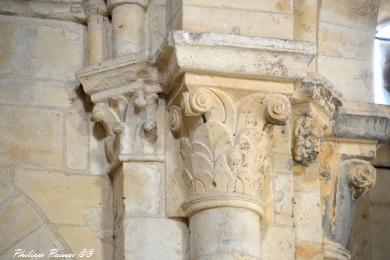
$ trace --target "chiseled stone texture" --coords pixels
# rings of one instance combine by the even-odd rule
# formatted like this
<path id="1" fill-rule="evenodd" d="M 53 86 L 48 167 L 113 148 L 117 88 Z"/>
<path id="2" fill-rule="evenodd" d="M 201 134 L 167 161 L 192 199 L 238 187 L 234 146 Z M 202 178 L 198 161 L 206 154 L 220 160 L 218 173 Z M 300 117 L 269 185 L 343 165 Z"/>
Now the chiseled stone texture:
<path id="1" fill-rule="evenodd" d="M 294 209 L 294 222 L 296 238 L 302 240 L 310 241 L 320 243 L 322 243 L 322 215 L 320 197 L 319 190 L 316 192 L 295 192 L 294 197 L 295 202 Z"/>
<path id="2" fill-rule="evenodd" d="M 82 67 L 84 55 L 84 39 L 86 30 L 85 26 L 70 22 L 59 21 L 34 18 L 25 18 L 21 17 L 0 15 L 0 33 L 5 36 L 0 41 L 0 45 L 3 50 L 0 59 L 0 75 L 15 75 L 22 77 L 58 80 L 75 80 L 74 72 Z"/>
<path id="3" fill-rule="evenodd" d="M 109 169 L 104 152 L 101 130 L 89 122 L 90 106 L 81 103 L 84 94 L 76 95 L 75 90 L 79 84 L 75 78 L 75 72 L 86 65 L 87 30 L 85 17 L 80 0 L 34 0 L 24 1 L 0 0 L 0 72 L 0 259 L 11 259 L 15 247 L 45 251 L 52 248 L 77 253 L 86 248 L 95 250 L 92 259 L 110 260 L 114 258 L 112 184 L 106 175 Z M 207 34 L 192 34 L 177 32 L 175 47 L 180 67 L 205 74 L 199 82 L 232 89 L 238 87 L 260 91 L 279 90 L 291 96 L 294 86 L 290 83 L 254 80 L 265 75 L 283 81 L 287 78 L 296 80 L 305 75 L 307 63 L 316 55 L 309 70 L 317 72 L 329 80 L 350 101 L 373 102 L 371 56 L 377 18 L 378 0 L 151 0 L 145 15 L 145 37 L 147 52 L 152 60 L 164 44 L 172 28 Z M 229 220 L 237 228 L 249 232 L 236 232 L 238 244 L 246 235 L 252 247 L 248 249 L 250 255 L 261 254 L 261 259 L 322 259 L 322 211 L 319 191 L 318 160 L 306 168 L 294 165 L 291 155 L 291 124 L 275 131 L 272 158 L 272 173 L 266 176 L 264 188 L 265 215 L 260 222 L 245 221 L 243 215 L 235 217 L 240 210 L 232 208 Z M 169 142 L 167 150 L 175 149 L 177 153 L 166 156 L 166 170 L 163 163 L 127 163 L 118 181 L 123 181 L 115 192 L 116 202 L 124 212 L 116 212 L 116 222 L 124 221 L 124 229 L 116 233 L 117 245 L 122 246 L 126 259 L 159 259 L 180 260 L 189 259 L 189 233 L 196 229 L 189 230 L 184 219 L 169 219 L 164 216 L 184 217 L 181 206 L 186 195 L 182 189 L 180 165 L 170 164 L 181 151 Z M 354 233 L 361 237 L 355 241 L 361 247 L 352 255 L 366 259 L 386 259 L 388 249 L 390 211 L 388 205 L 390 195 L 386 190 L 390 174 L 384 170 L 378 172 L 378 181 L 376 189 L 358 210 L 360 228 Z M 218 214 L 201 212 L 204 218 L 194 215 L 191 226 L 198 225 L 197 230 L 209 231 L 194 239 L 210 248 L 216 247 L 212 229 L 219 223 L 221 231 L 227 228 Z M 354 147 L 346 145 L 339 150 L 370 157 L 363 145 Z M 159 136 L 157 152 L 163 152 L 163 139 Z M 160 136 L 168 127 L 158 124 Z M 227 79 L 227 75 L 237 78 L 237 72 L 246 79 Z M 250 212 L 249 220 L 258 219 L 254 212 Z M 223 241 L 222 246 L 229 244 L 235 246 L 235 241 Z M 278 48 L 291 56 L 277 54 Z M 310 42 L 296 44 L 293 39 Z M 298 53 L 311 53 L 305 57 Z M 265 40 L 260 37 L 277 38 Z M 219 208 L 215 211 L 229 211 Z"/>
<path id="4" fill-rule="evenodd" d="M 159 218 L 128 218 L 126 221 L 126 225 L 124 228 L 125 239 L 124 246 L 124 252 L 127 259 L 141 260 L 144 259 L 156 260 L 163 259 L 177 260 L 188 259 L 188 233 L 186 225 L 178 220 Z"/>
<path id="5" fill-rule="evenodd" d="M 68 176 L 62 173 L 37 171 L 31 170 L 25 170 L 19 169 L 15 175 L 15 184 L 21 190 L 42 210 L 51 223 L 71 224 L 78 225 L 86 225 L 85 217 L 90 207 L 99 207 L 106 214 L 113 214 L 111 212 L 101 207 L 109 207 L 110 200 L 112 196 L 111 186 L 108 180 L 101 177 L 73 175 Z"/>
<path id="6" fill-rule="evenodd" d="M 346 100 L 351 101 L 374 102 L 374 89 L 372 86 L 373 78 L 372 73 L 373 41 L 376 32 L 375 28 L 377 20 L 378 1 L 366 0 L 330 0 L 321 2 L 319 15 L 318 34 L 318 55 L 317 60 L 318 72 L 332 82 L 343 95 Z"/>
<path id="7" fill-rule="evenodd" d="M 377 179 L 376 184 L 366 197 L 364 197 L 358 202 L 358 206 L 356 211 L 351 233 L 348 243 L 348 248 L 351 250 L 353 259 L 361 260 L 366 259 L 386 259 L 389 254 L 390 228 L 388 224 L 390 216 L 390 207 L 389 203 L 390 199 L 388 188 L 390 177 L 390 171 L 387 169 L 377 169 Z"/>
<path id="8" fill-rule="evenodd" d="M 48 225 L 41 225 L 38 229 L 31 233 L 1 255 L 0 253 L 0 259 L 12 259 L 17 249 L 23 249 L 27 252 L 30 252 L 32 250 L 37 253 L 44 253 L 47 255 L 41 259 L 49 260 L 48 252 L 54 252 L 50 250 L 56 249 L 59 251 L 68 252 L 63 244 L 56 236 Z"/>
<path id="9" fill-rule="evenodd" d="M 54 168 L 61 168 L 63 160 L 63 113 L 58 111 L 42 109 L 0 105 L 0 162 L 7 164 L 18 164 L 35 167 Z"/>
<path id="10" fill-rule="evenodd" d="M 65 116 L 66 152 L 66 166 L 71 169 L 82 170 L 86 170 L 90 164 L 88 163 L 89 157 L 89 118 L 84 111 L 74 109 L 68 112 Z"/>
<path id="11" fill-rule="evenodd" d="M 123 188 L 124 206 L 126 210 L 126 215 L 157 215 L 162 213 L 163 209 L 163 203 L 164 201 L 162 184 L 163 176 L 163 169 L 162 165 L 149 163 L 146 166 L 145 163 L 125 163 L 123 181 Z"/>
<path id="12" fill-rule="evenodd" d="M 43 221 L 38 213 L 27 200 L 27 199 L 21 196 L 9 199 L 1 208 L 0 211 L 0 233 L 2 234 L 0 237 L 0 252 L 2 252 L 9 247 L 14 243 L 28 234 L 41 225 Z"/>
<path id="13" fill-rule="evenodd" d="M 246 0 L 238 2 L 231 0 L 227 1 L 215 0 L 211 1 L 199 0 L 185 0 L 180 3 L 176 1 L 172 1 L 168 20 L 172 27 L 176 29 L 181 29 L 193 32 L 216 32 L 242 35 L 292 39 L 293 35 L 293 22 L 292 7 L 293 5 L 291 0 L 272 0 L 266 1 Z M 259 24 L 263 25 L 267 24 L 267 26 L 259 26 Z"/>
<path id="14" fill-rule="evenodd" d="M 271 260 L 290 259 L 294 259 L 295 251 L 295 244 L 294 229 L 291 227 L 266 226 L 265 226 L 263 226 L 261 230 L 262 242 L 261 241 L 262 259 Z"/>
<path id="15" fill-rule="evenodd" d="M 56 225 L 56 229 L 66 243 L 69 245 L 71 252 L 78 254 L 82 252 L 83 249 L 94 249 L 93 255 L 88 259 L 101 260 L 113 259 L 113 245 L 109 242 L 105 242 L 101 240 L 87 228 L 83 227 L 75 226 L 68 226 Z M 86 259 L 86 257 L 76 257 L 76 259 Z"/>

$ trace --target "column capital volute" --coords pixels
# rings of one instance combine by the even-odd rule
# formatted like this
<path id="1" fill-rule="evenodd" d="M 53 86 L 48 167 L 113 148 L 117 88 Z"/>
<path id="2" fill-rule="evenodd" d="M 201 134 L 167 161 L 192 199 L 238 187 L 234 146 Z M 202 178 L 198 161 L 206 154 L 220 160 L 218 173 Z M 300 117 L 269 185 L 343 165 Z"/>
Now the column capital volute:
<path id="1" fill-rule="evenodd" d="M 183 163 L 182 174 L 185 185 L 189 192 L 182 207 L 187 217 L 199 211 L 222 206 L 244 208 L 254 211 L 261 215 L 264 211 L 262 196 L 264 181 L 271 170 L 271 154 L 272 132 L 275 127 L 282 127 L 288 123 L 291 112 L 290 98 L 286 95 L 279 93 L 267 93 L 250 90 L 231 89 L 218 86 L 203 85 L 199 84 L 189 88 L 184 88 L 171 99 L 169 110 L 169 122 L 173 136 L 180 141 L 180 152 Z"/>

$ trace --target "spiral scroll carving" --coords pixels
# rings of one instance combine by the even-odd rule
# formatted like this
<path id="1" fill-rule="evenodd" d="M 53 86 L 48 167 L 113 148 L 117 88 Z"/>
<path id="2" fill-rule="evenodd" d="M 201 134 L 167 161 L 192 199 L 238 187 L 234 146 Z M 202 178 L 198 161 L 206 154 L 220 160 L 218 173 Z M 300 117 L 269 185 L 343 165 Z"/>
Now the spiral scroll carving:
<path id="1" fill-rule="evenodd" d="M 268 105 L 266 111 L 266 118 L 269 123 L 277 125 L 285 125 L 291 113 L 291 106 L 290 102 L 288 98 L 284 96 L 276 96 Z"/>
<path id="2" fill-rule="evenodd" d="M 174 105 L 170 107 L 169 112 L 169 119 L 170 129 L 174 132 L 179 132 L 182 126 L 183 122 L 181 111 L 180 107 Z"/>
<path id="3" fill-rule="evenodd" d="M 214 100 L 211 93 L 208 90 L 204 89 L 197 89 L 197 90 L 182 93 L 182 102 L 181 106 L 182 106 L 185 112 L 185 114 L 190 116 L 193 115 L 197 115 L 204 114 L 207 112 L 212 108 L 214 104 Z"/>
<path id="4" fill-rule="evenodd" d="M 370 188 L 373 187 L 376 181 L 376 171 L 374 167 L 369 164 L 362 164 L 353 168 L 349 173 L 349 179 L 352 190 L 352 195 L 355 200 L 359 198 L 366 193 L 367 193 Z"/>

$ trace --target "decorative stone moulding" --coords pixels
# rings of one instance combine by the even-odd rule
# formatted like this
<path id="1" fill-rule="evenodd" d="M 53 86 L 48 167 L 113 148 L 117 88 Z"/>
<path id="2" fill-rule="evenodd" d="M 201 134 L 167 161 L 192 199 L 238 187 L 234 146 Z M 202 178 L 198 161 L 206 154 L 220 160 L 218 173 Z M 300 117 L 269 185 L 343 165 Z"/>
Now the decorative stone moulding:
<path id="1" fill-rule="evenodd" d="M 163 85 L 174 87 L 173 83 L 177 78 L 185 72 L 197 73 L 209 75 L 218 75 L 226 77 L 246 78 L 267 80 L 284 81 L 292 81 L 303 78 L 308 65 L 315 55 L 315 44 L 312 43 L 288 40 L 274 39 L 217 33 L 191 33 L 183 31 L 175 31 L 170 34 L 166 45 L 158 59 L 158 64 L 161 73 L 160 78 Z M 169 88 L 164 90 L 170 92 Z"/>
<path id="2" fill-rule="evenodd" d="M 390 139 L 390 112 L 387 106 L 383 105 L 349 102 L 344 104 L 342 108 L 336 116 L 334 133 L 336 137 L 355 139 L 373 140 L 377 141 L 380 140 L 384 141 Z"/>
<path id="3" fill-rule="evenodd" d="M 141 55 L 129 55 L 105 61 L 96 65 L 89 66 L 77 72 L 76 73 L 76 77 L 81 83 L 85 92 L 91 96 L 93 103 L 95 98 L 98 99 L 103 95 L 109 96 L 113 92 L 117 93 L 130 92 L 134 91 L 134 86 L 138 87 L 132 83 L 141 78 L 145 83 L 145 88 L 150 92 L 160 92 L 160 87 L 158 83 L 158 77 L 156 69 L 151 66 L 149 62 L 142 53 Z"/>
<path id="4" fill-rule="evenodd" d="M 0 13 L 2 14 L 23 16 L 30 17 L 35 17 L 49 19 L 53 19 L 66 20 L 75 22 L 80 23 L 85 23 L 87 18 L 83 7 L 85 0 L 70 0 L 66 1 L 52 0 L 29 0 L 23 2 L 22 6 L 20 1 L 6 1 L 0 1 L 3 3 L 0 7 Z"/>
<path id="5" fill-rule="evenodd" d="M 158 94 L 161 90 L 157 78 L 157 73 L 144 58 L 133 55 L 131 56 L 126 56 L 103 62 L 97 65 L 90 66 L 83 69 L 76 73 L 78 80 L 82 83 L 84 91 L 90 96 L 93 103 L 95 104 L 93 109 L 91 119 L 101 124 L 105 131 L 105 150 L 108 162 L 115 166 L 117 162 L 130 160 L 145 161 L 159 161 L 163 160 L 162 151 L 156 151 L 156 145 L 158 128 L 157 117 L 159 109 L 159 103 Z"/>
<path id="6" fill-rule="evenodd" d="M 359 155 L 349 153 L 340 148 L 333 150 L 334 157 L 330 158 L 332 161 L 332 166 L 329 170 L 329 175 L 325 176 L 321 179 L 321 189 L 323 205 L 323 226 L 325 238 L 329 243 L 324 245 L 325 252 L 339 255 L 339 258 L 328 258 L 331 259 L 350 259 L 349 252 L 345 249 L 352 226 L 355 211 L 357 204 L 357 200 L 367 193 L 370 188 L 374 186 L 376 178 L 376 172 L 374 167 L 367 161 L 359 159 L 344 159 L 348 157 L 359 157 Z M 341 143 L 338 146 L 346 145 Z M 371 147 L 375 150 L 375 145 Z"/>
<path id="7" fill-rule="evenodd" d="M 331 83 L 318 74 L 309 74 L 303 79 L 296 82 L 295 87 L 296 87 L 292 98 L 294 119 L 294 130 L 292 154 L 295 162 L 306 167 L 310 166 L 317 158 L 320 151 L 321 141 L 324 137 L 333 136 L 334 119 L 339 109 L 342 105 L 340 95 L 336 93 Z"/>
<path id="8" fill-rule="evenodd" d="M 192 33 L 181 31 L 176 31 L 170 34 L 169 39 L 156 62 L 164 91 L 168 98 L 169 119 L 172 135 L 178 141 L 182 162 L 167 162 L 167 164 L 178 164 L 182 173 L 181 181 L 172 176 L 174 188 L 170 189 L 168 184 L 168 215 L 177 217 L 190 216 L 201 210 L 224 206 L 250 209 L 262 215 L 264 211 L 264 204 L 261 196 L 265 179 L 271 169 L 270 158 L 273 128 L 285 126 L 289 120 L 291 112 L 290 97 L 294 91 L 292 82 L 302 78 L 307 67 L 315 54 L 315 47 L 312 43 L 213 33 Z M 178 171 L 177 166 L 171 172 L 168 168 L 167 173 Z"/>
<path id="9" fill-rule="evenodd" d="M 286 96 L 278 94 L 250 94 L 236 99 L 220 89 L 200 88 L 189 91 L 183 92 L 180 99 L 181 108 L 173 105 L 170 110 L 170 120 L 171 130 L 180 136 L 181 155 L 183 159 L 183 179 L 191 191 L 191 195 L 183 206 L 187 216 L 205 208 L 227 205 L 248 208 L 262 215 L 264 206 L 260 198 L 265 177 L 270 170 L 271 133 L 273 125 L 285 125 L 290 115 L 291 109 L 289 100 Z M 197 125 L 190 126 L 195 117 L 200 117 Z M 189 129 L 190 133 L 186 134 Z"/>
<path id="10" fill-rule="evenodd" d="M 148 8 L 147 7 L 149 4 L 150 0 L 107 0 L 107 5 L 109 9 L 110 10 L 114 8 L 116 6 L 124 4 L 135 4 L 139 5 L 144 8 Z"/>

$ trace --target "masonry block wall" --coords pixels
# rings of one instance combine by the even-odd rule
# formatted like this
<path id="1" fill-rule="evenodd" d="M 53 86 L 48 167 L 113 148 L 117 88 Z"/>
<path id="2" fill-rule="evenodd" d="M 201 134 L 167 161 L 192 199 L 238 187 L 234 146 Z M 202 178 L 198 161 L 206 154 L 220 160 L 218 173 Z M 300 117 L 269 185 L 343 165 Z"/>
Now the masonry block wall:
<path id="1" fill-rule="evenodd" d="M 1 136 L 0 160 L 1 166 L 0 191 L 0 259 L 12 259 L 17 248 L 25 249 L 27 254 L 30 250 L 45 252 L 53 248 L 70 252 L 79 252 L 84 248 L 95 249 L 95 259 L 111 259 L 113 250 L 113 231 L 112 188 L 102 163 L 99 157 L 98 141 L 94 136 L 94 130 L 88 115 L 89 105 L 79 88 L 74 72 L 82 67 L 86 60 L 86 25 L 70 21 L 20 16 L 0 15 L 1 50 L 0 89 L 0 128 Z M 1 7 L 12 7 L 13 3 L 2 3 Z"/>
<path id="2" fill-rule="evenodd" d="M 7 0 L 0 3 L 0 259 L 11 259 L 18 248 L 42 253 L 54 248 L 63 252 L 76 253 L 73 259 L 84 259 L 78 255 L 83 249 L 94 250 L 91 259 L 167 259 L 276 259 L 349 259 L 358 255 L 367 255 L 366 244 L 370 231 L 352 229 L 359 239 L 347 241 L 356 206 L 360 203 L 356 214 L 389 202 L 376 194 L 364 197 L 375 181 L 375 170 L 369 163 L 374 159 L 378 141 L 387 139 L 388 111 L 374 106 L 374 89 L 372 81 L 372 52 L 379 5 L 377 0 L 206 0 L 73 0 L 55 1 L 31 0 L 22 2 Z M 379 259 L 385 250 L 379 247 L 372 259 Z M 387 183 L 381 170 L 377 179 Z M 354 223 L 367 223 L 359 216 Z"/>

